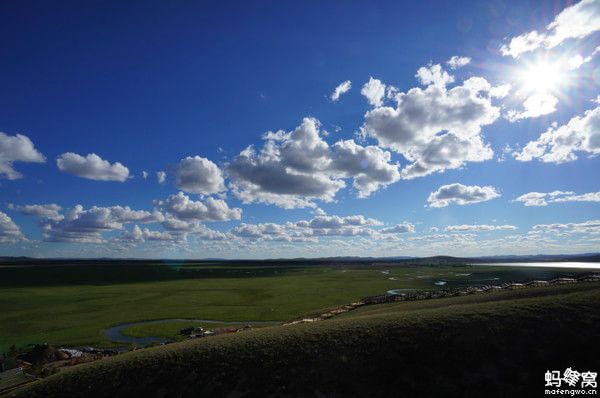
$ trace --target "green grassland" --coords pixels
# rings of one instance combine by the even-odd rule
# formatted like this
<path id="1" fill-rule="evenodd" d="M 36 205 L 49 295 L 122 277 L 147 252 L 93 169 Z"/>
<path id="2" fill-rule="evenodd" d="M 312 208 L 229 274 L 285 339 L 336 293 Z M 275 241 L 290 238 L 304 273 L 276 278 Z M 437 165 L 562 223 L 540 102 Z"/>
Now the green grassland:
<path id="1" fill-rule="evenodd" d="M 382 294 L 394 288 L 428 289 L 438 288 L 433 283 L 441 279 L 447 281 L 447 287 L 492 283 L 508 280 L 526 280 L 578 273 L 572 270 L 531 269 L 484 266 L 371 266 L 367 264 L 347 266 L 277 264 L 241 265 L 233 263 L 110 263 L 77 264 L 0 265 L 0 352 L 6 351 L 11 344 L 21 347 L 36 343 L 47 343 L 55 345 L 88 345 L 110 347 L 118 344 L 106 340 L 104 330 L 110 326 L 137 321 L 173 318 L 202 319 L 225 321 L 284 321 L 324 308 L 343 304 L 365 296 Z M 141 327 L 129 332 L 139 336 L 145 333 L 171 338 L 183 325 L 165 324 Z"/>
<path id="2" fill-rule="evenodd" d="M 268 327 L 234 334 L 177 343 L 127 353 L 105 360 L 77 366 L 25 387 L 12 397 L 87 397 L 174 396 L 179 397 L 220 396 L 441 396 L 445 397 L 516 396 L 542 396 L 544 392 L 544 372 L 548 369 L 564 369 L 569 366 L 582 370 L 597 370 L 600 349 L 596 343 L 600 332 L 600 283 L 591 282 L 492 292 L 467 296 L 366 306 L 338 317 L 312 324 Z"/>

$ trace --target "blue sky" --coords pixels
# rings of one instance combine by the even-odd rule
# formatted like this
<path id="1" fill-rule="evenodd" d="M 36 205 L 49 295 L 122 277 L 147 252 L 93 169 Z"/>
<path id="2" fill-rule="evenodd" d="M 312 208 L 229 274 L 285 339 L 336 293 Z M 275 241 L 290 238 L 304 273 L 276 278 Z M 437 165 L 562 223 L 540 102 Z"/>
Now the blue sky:
<path id="1" fill-rule="evenodd" d="M 0 5 L 1 62 L 0 122 L 0 255 L 227 258 L 357 255 L 471 255 L 596 252 L 600 242 L 600 189 L 597 176 L 600 164 L 600 50 L 600 4 L 599 0 L 527 2 L 384 2 L 268 2 L 241 4 L 218 2 L 104 2 L 68 3 L 21 2 Z M 156 172 L 164 172 L 167 178 L 160 184 Z"/>

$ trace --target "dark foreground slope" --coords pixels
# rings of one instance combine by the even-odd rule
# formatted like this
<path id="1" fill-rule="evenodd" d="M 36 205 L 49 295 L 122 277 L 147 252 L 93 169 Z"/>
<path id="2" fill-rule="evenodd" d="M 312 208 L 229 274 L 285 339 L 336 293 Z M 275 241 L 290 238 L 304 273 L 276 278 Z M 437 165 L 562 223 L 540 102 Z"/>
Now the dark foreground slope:
<path id="1" fill-rule="evenodd" d="M 600 287 L 598 283 L 582 283 L 570 285 L 544 287 L 417 302 L 407 302 L 364 307 L 338 318 L 313 324 L 275 327 L 218 337 L 195 340 L 125 354 L 110 359 L 76 367 L 30 385 L 12 395 L 16 397 L 122 397 L 321 396 L 515 396 L 519 393 L 542 397 L 544 390 L 544 373 L 548 370 L 576 369 L 597 371 L 600 367 L 600 350 L 597 343 L 600 335 Z"/>

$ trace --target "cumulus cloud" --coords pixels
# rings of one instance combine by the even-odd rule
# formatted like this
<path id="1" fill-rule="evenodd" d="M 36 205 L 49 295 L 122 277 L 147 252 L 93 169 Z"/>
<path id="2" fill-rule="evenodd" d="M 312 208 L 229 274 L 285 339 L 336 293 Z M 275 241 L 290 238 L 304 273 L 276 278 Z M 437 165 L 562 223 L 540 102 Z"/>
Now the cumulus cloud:
<path id="1" fill-rule="evenodd" d="M 589 192 L 591 193 L 586 193 L 578 195 L 572 195 L 560 196 L 550 200 L 550 201 L 555 203 L 560 202 L 600 202 L 600 192 Z"/>
<path id="2" fill-rule="evenodd" d="M 535 93 L 528 97 L 523 103 L 523 110 L 521 111 L 512 110 L 507 113 L 507 119 L 512 122 L 522 119 L 529 118 L 534 118 L 552 113 L 556 111 L 556 106 L 558 103 L 558 99 L 551 94 L 545 93 Z"/>
<path id="3" fill-rule="evenodd" d="M 574 117 L 566 124 L 558 127 L 555 125 L 549 128 L 546 132 L 542 133 L 538 139 L 534 141 L 530 141 L 521 151 L 513 154 L 517 160 L 526 162 L 535 159 L 539 159 L 544 162 L 557 163 L 562 163 L 577 160 L 576 152 L 585 152 L 594 155 L 600 154 L 600 106 L 594 109 L 586 111 L 583 115 Z"/>
<path id="4" fill-rule="evenodd" d="M 127 206 L 100 207 L 96 206 L 86 209 L 79 204 L 64 214 L 60 213 L 61 207 L 55 204 L 30 205 L 18 206 L 9 204 L 10 209 L 25 214 L 39 217 L 44 240 L 48 242 L 93 243 L 115 242 L 129 245 L 149 241 L 157 241 L 179 243 L 186 241 L 189 234 L 199 237 L 203 240 L 224 240 L 230 238 L 232 235 L 207 228 L 201 223 L 207 221 L 218 221 L 239 220 L 241 216 L 241 208 L 230 208 L 224 200 L 209 197 L 199 201 L 193 201 L 182 191 L 163 200 L 156 200 L 154 211 L 134 210 Z M 146 228 L 140 228 L 138 224 L 159 224 L 165 230 L 161 231 Z M 123 231 L 122 235 L 106 240 L 105 234 L 114 231 Z M 136 224 L 128 231 L 124 228 L 127 224 Z"/>
<path id="5" fill-rule="evenodd" d="M 29 215 L 51 219 L 59 219 L 63 216 L 59 213 L 62 209 L 60 205 L 54 204 L 35 204 L 33 205 L 18 205 L 16 206 L 10 205 L 9 208 L 13 209 L 24 215 Z"/>
<path id="6" fill-rule="evenodd" d="M 242 239 L 272 241 L 299 242 L 317 242 L 316 238 L 311 236 L 310 231 L 295 227 L 292 223 L 282 224 L 267 223 L 251 224 L 242 223 L 230 231 L 232 235 Z"/>
<path id="7" fill-rule="evenodd" d="M 348 80 L 341 83 L 335 88 L 333 92 L 330 96 L 331 101 L 333 102 L 337 102 L 342 94 L 344 94 L 350 90 L 351 88 L 351 82 L 352 81 Z"/>
<path id="8" fill-rule="evenodd" d="M 600 30 L 600 0 L 582 0 L 581 2 L 566 8 L 556 16 L 554 20 L 546 26 L 545 32 L 532 31 L 512 38 L 509 43 L 502 46 L 500 50 L 503 55 L 516 58 L 525 53 L 541 48 L 551 49 L 559 45 L 569 39 L 582 39 Z"/>
<path id="9" fill-rule="evenodd" d="M 209 197 L 201 201 L 194 201 L 182 192 L 170 196 L 164 200 L 154 201 L 158 209 L 180 220 L 215 221 L 240 220 L 242 211 L 240 208 L 229 208 L 228 204 L 223 200 Z"/>
<path id="10" fill-rule="evenodd" d="M 431 64 L 425 67 L 420 67 L 415 75 L 423 86 L 432 85 L 439 87 L 444 87 L 449 84 L 454 82 L 454 76 L 449 74 L 438 64 Z"/>
<path id="11" fill-rule="evenodd" d="M 220 168 L 214 163 L 208 159 L 198 156 L 183 158 L 179 163 L 175 172 L 175 185 L 180 189 L 187 192 L 207 195 L 225 191 L 225 187 L 223 174 Z"/>
<path id="12" fill-rule="evenodd" d="M 377 107 L 381 106 L 385 94 L 386 86 L 379 79 L 375 79 L 372 77 L 370 77 L 369 81 L 362 86 L 361 90 L 361 94 L 366 97 L 368 101 L 372 106 Z"/>
<path id="13" fill-rule="evenodd" d="M 167 175 L 165 171 L 158 171 L 157 173 L 156 171 L 157 182 L 162 185 L 165 183 Z"/>
<path id="14" fill-rule="evenodd" d="M 112 164 L 108 161 L 103 159 L 94 153 L 89 154 L 84 157 L 76 153 L 69 152 L 61 154 L 57 159 L 57 165 L 60 170 L 87 179 L 102 181 L 115 181 L 122 182 L 126 181 L 129 176 L 129 169 L 120 163 L 116 162 Z"/>
<path id="15" fill-rule="evenodd" d="M 141 210 L 133 210 L 127 206 L 99 207 L 95 206 L 86 210 L 81 205 L 77 205 L 63 216 L 52 219 L 44 219 L 40 223 L 45 241 L 56 242 L 91 243 L 102 243 L 104 240 L 101 233 L 122 229 L 124 224 L 131 223 L 147 223 L 156 222 L 162 220 L 162 215 L 156 212 L 152 213 Z"/>
<path id="16" fill-rule="evenodd" d="M 245 203 L 258 202 L 274 204 L 283 208 L 316 207 L 315 200 L 327 202 L 333 201 L 336 193 L 345 186 L 344 178 L 353 178 L 353 186 L 357 189 L 359 197 L 367 197 L 374 191 L 399 180 L 398 164 L 391 164 L 391 154 L 374 146 L 363 147 L 352 140 L 338 142 L 331 147 L 321 138 L 319 121 L 313 118 L 305 118 L 300 126 L 290 132 L 281 131 L 269 132 L 264 135 L 265 144 L 258 153 L 252 145 L 246 148 L 228 164 L 227 169 L 231 182 L 231 188 L 234 194 Z"/>
<path id="17" fill-rule="evenodd" d="M 407 222 L 403 222 L 405 223 L 398 224 L 392 227 L 380 229 L 379 232 L 385 234 L 411 233 L 415 233 L 415 226 L 412 224 Z"/>
<path id="18" fill-rule="evenodd" d="M 451 232 L 456 232 L 473 231 L 477 232 L 486 231 L 498 231 L 515 230 L 518 228 L 513 225 L 498 225 L 476 224 L 471 225 L 451 225 L 446 227 L 445 230 Z"/>
<path id="19" fill-rule="evenodd" d="M 17 133 L 15 136 L 10 136 L 0 131 L 0 178 L 5 178 L 10 180 L 14 180 L 22 177 L 21 173 L 14 169 L 13 164 L 14 162 L 45 163 L 46 159 L 35 147 L 31 140 L 26 136 Z"/>
<path id="20" fill-rule="evenodd" d="M 231 230 L 231 234 L 242 239 L 273 241 L 300 242 L 318 242 L 319 237 L 325 237 L 344 236 L 348 237 L 369 236 L 374 236 L 379 233 L 371 227 L 383 225 L 381 221 L 359 215 L 345 217 L 337 216 L 318 216 L 308 220 L 304 220 L 282 224 L 269 223 L 249 224 L 243 223 Z"/>
<path id="21" fill-rule="evenodd" d="M 366 113 L 362 129 L 363 133 L 376 139 L 381 147 L 389 148 L 401 154 L 410 162 L 401 172 L 403 178 L 409 179 L 463 166 L 467 162 L 479 162 L 493 158 L 493 152 L 489 145 L 483 142 L 481 128 L 494 122 L 499 117 L 499 108 L 492 105 L 490 91 L 494 88 L 482 77 L 474 77 L 467 80 L 461 85 L 449 89 L 444 85 L 454 79 L 438 65 L 431 65 L 420 69 L 417 75 L 426 88 L 412 88 L 408 92 L 395 94 L 396 107 L 379 106 Z"/>
<path id="22" fill-rule="evenodd" d="M 147 179 L 148 175 L 149 175 L 147 171 L 142 171 L 142 176 L 144 180 Z"/>
<path id="23" fill-rule="evenodd" d="M 320 208 L 315 208 L 317 209 L 314 209 L 313 213 L 318 216 L 322 216 L 327 214 L 324 210 Z"/>
<path id="24" fill-rule="evenodd" d="M 517 197 L 514 201 L 523 203 L 524 206 L 546 206 L 550 203 L 571 202 L 600 202 L 600 192 L 592 192 L 581 194 L 576 194 L 570 191 L 554 191 L 546 193 L 538 192 L 530 192 Z"/>
<path id="25" fill-rule="evenodd" d="M 391 154 L 376 146 L 368 146 L 364 147 L 357 144 L 352 140 L 347 140 L 343 141 L 339 141 L 333 145 L 331 160 L 330 170 L 342 177 L 353 177 L 353 187 L 358 191 L 358 197 L 364 198 L 381 188 L 398 181 L 400 178 L 399 165 L 391 162 Z"/>
<path id="26" fill-rule="evenodd" d="M 566 67 L 570 70 L 578 70 L 581 66 L 591 62 L 598 53 L 600 53 L 600 46 L 598 46 L 588 55 L 584 57 L 580 54 L 576 54 L 568 58 L 566 62 Z"/>
<path id="27" fill-rule="evenodd" d="M 513 87 L 509 84 L 504 84 L 490 88 L 490 96 L 493 98 L 503 98 L 507 96 L 511 91 Z"/>
<path id="28" fill-rule="evenodd" d="M 409 238 L 410 241 L 431 241 L 448 240 L 454 244 L 458 244 L 462 242 L 469 242 L 474 240 L 478 236 L 475 234 L 462 234 L 454 233 L 452 234 L 434 234 L 418 236 Z"/>
<path id="29" fill-rule="evenodd" d="M 257 153 L 251 146 L 243 151 L 229 164 L 228 171 L 232 179 L 231 188 L 236 197 L 246 204 L 254 202 L 273 204 L 283 208 L 289 208 L 315 207 L 314 198 L 327 202 L 332 202 L 337 191 L 345 186 L 344 182 L 320 173 L 301 173 L 284 166 L 280 158 L 271 158 L 263 153 Z"/>
<path id="30" fill-rule="evenodd" d="M 126 231 L 116 239 L 120 242 L 139 243 L 149 241 L 169 242 L 178 241 L 182 240 L 182 235 L 173 234 L 167 231 L 163 231 L 151 230 L 147 228 L 141 228 L 135 224 L 131 231 Z"/>
<path id="31" fill-rule="evenodd" d="M 0 211 L 0 243 L 4 244 L 21 242 L 26 240 L 20 229 L 8 215 Z"/>
<path id="32" fill-rule="evenodd" d="M 382 225 L 382 222 L 378 220 L 370 218 L 365 218 L 364 216 L 360 215 L 342 217 L 334 215 L 332 216 L 322 215 L 324 216 L 317 216 L 309 221 L 301 221 L 296 223 L 297 226 L 315 229 L 337 229 L 345 227 L 358 226 L 375 226 Z"/>
<path id="33" fill-rule="evenodd" d="M 454 70 L 459 68 L 465 66 L 471 62 L 471 58 L 470 57 L 462 56 L 453 56 L 445 63 L 447 64 L 449 68 Z"/>
<path id="34" fill-rule="evenodd" d="M 465 205 L 487 201 L 501 196 L 493 186 L 468 186 L 458 183 L 453 183 L 455 184 L 443 185 L 437 190 L 431 193 L 428 198 L 428 206 L 431 207 L 438 208 L 445 207 L 453 203 L 460 205 Z"/>
<path id="35" fill-rule="evenodd" d="M 579 234 L 585 233 L 600 234 L 600 220 L 589 220 L 584 222 L 578 223 L 567 223 L 539 224 L 532 226 L 532 232 L 556 233 Z"/>

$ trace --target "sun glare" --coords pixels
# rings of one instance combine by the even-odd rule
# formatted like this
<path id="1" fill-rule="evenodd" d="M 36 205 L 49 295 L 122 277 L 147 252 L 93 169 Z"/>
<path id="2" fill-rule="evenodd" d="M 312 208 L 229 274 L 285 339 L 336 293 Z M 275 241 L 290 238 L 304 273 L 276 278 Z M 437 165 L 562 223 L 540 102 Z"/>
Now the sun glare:
<path id="1" fill-rule="evenodd" d="M 563 74 L 560 67 L 557 63 L 541 62 L 527 66 L 525 70 L 520 75 L 520 79 L 522 83 L 522 87 L 526 90 L 530 92 L 544 93 L 549 92 L 556 91 L 563 80 Z"/>

